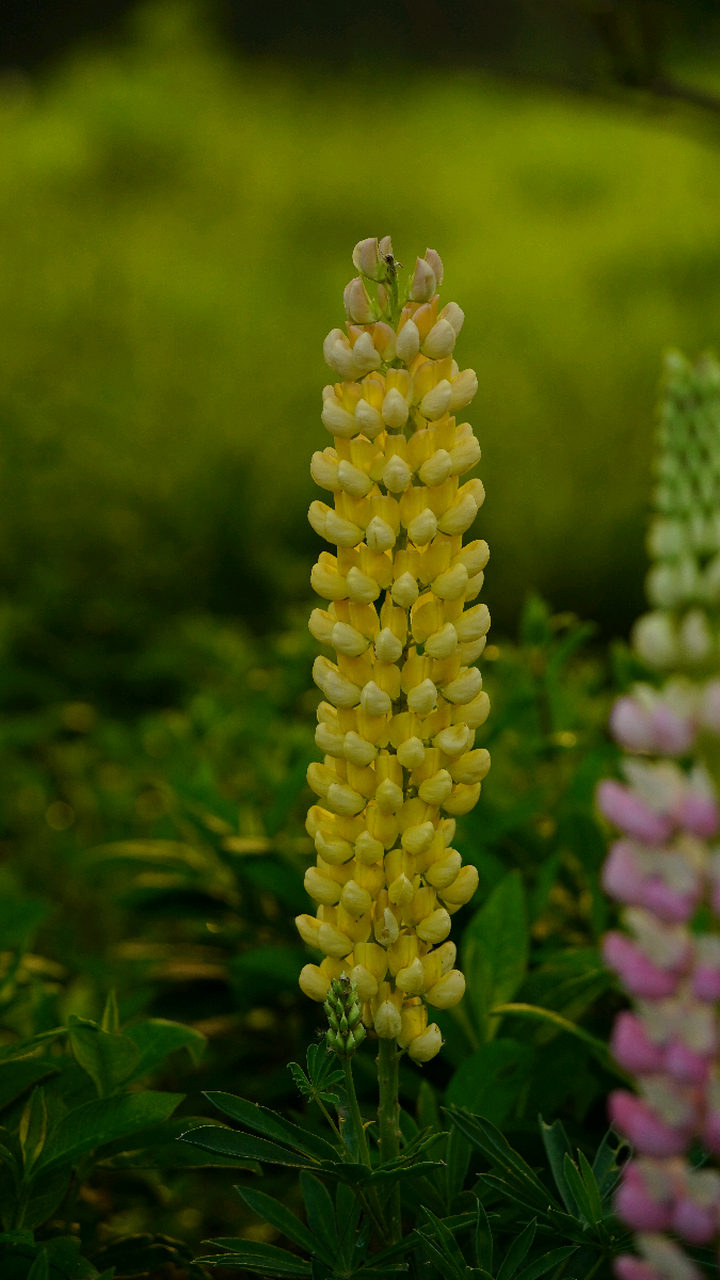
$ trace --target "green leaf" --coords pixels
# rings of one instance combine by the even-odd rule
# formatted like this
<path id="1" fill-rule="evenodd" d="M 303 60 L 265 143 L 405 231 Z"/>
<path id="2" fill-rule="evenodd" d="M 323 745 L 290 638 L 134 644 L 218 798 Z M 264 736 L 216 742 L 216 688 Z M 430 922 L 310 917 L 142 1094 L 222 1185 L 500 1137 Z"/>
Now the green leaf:
<path id="1" fill-rule="evenodd" d="M 591 1210 L 593 1223 L 597 1224 L 603 1221 L 603 1212 L 600 1194 L 591 1166 L 582 1151 L 578 1150 L 578 1162 L 581 1176 L 587 1192 L 589 1204 Z"/>
<path id="2" fill-rule="evenodd" d="M 104 1032 L 95 1022 L 70 1015 L 69 1035 L 72 1051 L 78 1063 L 91 1077 L 101 1098 L 109 1096 L 117 1087 L 131 1076 L 139 1055 L 136 1045 L 127 1037 Z"/>
<path id="3" fill-rule="evenodd" d="M 422 1211 L 427 1222 L 419 1229 L 419 1238 L 421 1247 L 431 1262 L 439 1271 L 444 1280 L 465 1280 L 465 1268 L 464 1261 L 452 1234 L 444 1225 L 441 1220 L 424 1206 Z"/>
<path id="4" fill-rule="evenodd" d="M 519 872 L 511 872 L 496 888 L 468 925 L 463 938 L 463 969 L 467 978 L 468 991 L 482 1039 L 493 1039 L 499 1023 L 490 1017 L 490 1010 L 512 999 L 519 987 L 526 972 L 529 946 L 526 904 L 523 884 Z"/>
<path id="5" fill-rule="evenodd" d="M 472 1148 L 468 1141 L 457 1128 L 453 1127 L 448 1134 L 446 1153 L 446 1195 L 448 1208 L 450 1212 L 455 1197 L 462 1191 L 467 1174 Z"/>
<path id="6" fill-rule="evenodd" d="M 35 1049 L 67 1034 L 67 1029 L 63 1027 L 58 1027 L 25 1039 L 0 1047 L 0 1063 L 27 1058 L 33 1053 Z"/>
<path id="7" fill-rule="evenodd" d="M 420 1230 L 433 1234 L 441 1251 L 458 1280 L 464 1280 L 465 1266 L 465 1260 L 456 1242 L 453 1234 L 444 1221 L 435 1215 L 428 1209 L 424 1207 L 423 1211 L 426 1221 L 426 1226 Z"/>
<path id="8" fill-rule="evenodd" d="M 75 1162 L 81 1156 L 119 1138 L 128 1137 L 151 1124 L 166 1120 L 185 1095 L 147 1091 L 95 1100 L 73 1109 L 66 1113 L 48 1134 L 42 1156 L 34 1173 L 47 1172 Z"/>
<path id="9" fill-rule="evenodd" d="M 502 1174 L 507 1184 L 514 1188 L 531 1208 L 545 1213 L 548 1206 L 559 1207 L 547 1189 L 518 1153 L 513 1150 L 498 1129 L 488 1121 L 455 1107 L 447 1107 L 447 1113 L 450 1119 Z"/>
<path id="10" fill-rule="evenodd" d="M 47 1107 L 43 1088 L 39 1084 L 34 1089 L 23 1110 L 19 1128 L 19 1137 L 23 1158 L 24 1173 L 26 1177 L 30 1174 L 42 1151 L 47 1134 L 48 1118 Z"/>
<path id="11" fill-rule="evenodd" d="M 263 1139 L 225 1127 L 205 1125 L 183 1133 L 178 1140 L 217 1153 L 235 1157 L 241 1161 L 257 1161 L 275 1164 L 291 1168 L 310 1169 L 319 1167 L 316 1161 Z"/>
<path id="12" fill-rule="evenodd" d="M 115 989 L 113 988 L 109 993 L 106 1002 L 101 1022 L 101 1029 L 106 1032 L 113 1034 L 117 1034 L 120 1028 L 118 1007 Z"/>
<path id="13" fill-rule="evenodd" d="M 526 1083 L 535 1054 L 532 1048 L 516 1040 L 503 1038 L 486 1043 L 466 1058 L 453 1074 L 446 1095 L 447 1103 L 464 1107 L 469 1111 L 483 1116 L 495 1124 L 501 1125 L 510 1113 Z"/>
<path id="14" fill-rule="evenodd" d="M 109 1266 L 111 1270 L 123 1275 L 135 1275 L 141 1273 L 160 1274 L 160 1269 L 166 1270 L 167 1264 L 171 1264 L 174 1274 L 176 1268 L 185 1270 L 192 1261 L 192 1251 L 184 1242 L 162 1235 L 154 1235 L 147 1232 L 112 1239 L 94 1255 L 97 1265 Z"/>
<path id="15" fill-rule="evenodd" d="M 205 1037 L 193 1028 L 181 1023 L 157 1018 L 153 1018 L 127 1027 L 124 1034 L 134 1043 L 138 1051 L 138 1057 L 132 1072 L 131 1079 L 138 1080 L 159 1066 L 170 1053 L 182 1048 L 187 1050 L 193 1065 L 198 1065 L 202 1059 L 207 1043 Z"/>
<path id="16" fill-rule="evenodd" d="M 606 1133 L 597 1151 L 593 1162 L 592 1169 L 598 1188 L 604 1210 L 608 1210 L 610 1206 L 610 1199 L 619 1179 L 621 1166 L 618 1161 L 619 1154 L 628 1148 L 628 1144 L 611 1127 Z"/>
<path id="17" fill-rule="evenodd" d="M 279 1231 L 289 1240 L 303 1249 L 311 1256 L 315 1249 L 315 1242 L 311 1233 L 298 1217 L 278 1201 L 264 1193 L 256 1190 L 238 1186 L 236 1189 L 249 1208 L 261 1218 Z"/>
<path id="18" fill-rule="evenodd" d="M 534 1218 L 513 1241 L 504 1258 L 497 1272 L 497 1280 L 511 1280 L 520 1264 L 526 1256 L 533 1242 L 536 1230 L 536 1222 Z"/>
<path id="19" fill-rule="evenodd" d="M 477 1208 L 477 1215 L 475 1229 L 475 1250 L 478 1269 L 482 1268 L 492 1275 L 493 1267 L 493 1236 L 484 1206 L 478 1199 Z"/>
<path id="20" fill-rule="evenodd" d="M 300 1174 L 300 1183 L 307 1216 L 308 1226 L 315 1238 L 315 1253 L 332 1268 L 339 1251 L 338 1233 L 333 1202 L 323 1183 L 306 1171 Z"/>
<path id="21" fill-rule="evenodd" d="M 555 1182 L 564 1204 L 569 1214 L 577 1216 L 577 1205 L 568 1185 L 564 1169 L 564 1160 L 567 1155 L 571 1158 L 571 1147 L 562 1124 L 559 1120 L 548 1126 L 540 1115 L 539 1120 L 540 1130 L 543 1141 Z"/>
<path id="22" fill-rule="evenodd" d="M 70 1180 L 71 1169 L 67 1166 L 47 1175 L 43 1173 L 38 1175 L 35 1169 L 32 1174 L 31 1193 L 25 1208 L 23 1220 L 29 1228 L 38 1229 L 52 1217 L 65 1197 Z M 51 1264 L 55 1263 L 51 1253 Z M 47 1245 L 53 1245 L 54 1241 Z"/>
<path id="23" fill-rule="evenodd" d="M 234 1266 L 266 1276 L 288 1277 L 299 1280 L 311 1280 L 311 1268 L 310 1263 L 283 1249 L 273 1245 L 242 1239 L 219 1239 L 208 1240 L 207 1244 L 229 1251 L 219 1255 L 197 1258 L 199 1265 L 218 1265 L 226 1268 Z"/>
<path id="24" fill-rule="evenodd" d="M 569 1155 L 565 1155 L 563 1164 L 566 1181 L 577 1204 L 579 1217 L 589 1226 L 594 1226 L 602 1217 L 602 1209 L 598 1218 L 595 1213 L 595 1204 L 600 1205 L 599 1196 L 595 1185 L 595 1198 L 589 1191 L 577 1167 Z"/>
<path id="25" fill-rule="evenodd" d="M 27 1274 L 27 1280 L 49 1280 L 49 1261 L 47 1252 L 44 1248 L 36 1257 Z"/>
<path id="26" fill-rule="evenodd" d="M 145 1128 L 134 1137 L 130 1148 L 126 1139 L 107 1145 L 98 1164 L 104 1168 L 129 1169 L 145 1169 L 154 1168 L 167 1169 L 223 1167 L 248 1170 L 260 1174 L 260 1166 L 255 1161 L 243 1161 L 216 1153 L 205 1153 L 203 1149 L 179 1142 L 179 1138 L 188 1131 L 188 1125 L 214 1125 L 225 1130 L 227 1126 L 204 1117 L 183 1116 L 171 1118 L 157 1125 Z"/>
<path id="27" fill-rule="evenodd" d="M 0 1062 L 0 1110 L 7 1106 L 27 1090 L 40 1081 L 58 1074 L 58 1068 L 46 1059 L 30 1057 L 26 1057 L 13 1060 Z"/>
<path id="28" fill-rule="evenodd" d="M 539 1278 L 560 1265 L 566 1259 L 578 1251 L 576 1245 L 559 1247 L 536 1259 L 520 1272 L 515 1280 L 539 1280 Z"/>
<path id="29" fill-rule="evenodd" d="M 253 1131 L 273 1140 L 284 1143 L 316 1160 L 324 1159 L 337 1160 L 338 1150 L 323 1138 L 313 1134 L 286 1120 L 274 1111 L 228 1093 L 217 1091 L 209 1091 L 204 1094 L 212 1104 L 224 1114 Z"/>
<path id="30" fill-rule="evenodd" d="M 553 1010 L 523 1003 L 509 1003 L 495 1006 L 491 1011 L 494 1016 L 513 1015 L 547 1022 L 575 1037 L 587 1045 L 605 1070 L 628 1083 L 632 1078 L 614 1062 L 606 1044 L 583 1028 L 565 1018 Z"/>

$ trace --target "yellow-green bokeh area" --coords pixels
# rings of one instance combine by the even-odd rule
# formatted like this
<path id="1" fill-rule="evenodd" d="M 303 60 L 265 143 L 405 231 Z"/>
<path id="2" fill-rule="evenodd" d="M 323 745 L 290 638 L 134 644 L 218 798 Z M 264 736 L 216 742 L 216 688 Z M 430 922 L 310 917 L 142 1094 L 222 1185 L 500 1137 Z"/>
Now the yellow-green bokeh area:
<path id="1" fill-rule="evenodd" d="M 323 335 L 342 320 L 340 291 L 351 274 L 350 250 L 359 237 L 390 232 L 406 265 L 429 244 L 446 260 L 445 299 L 456 299 L 468 314 L 457 354 L 478 370 L 480 390 L 470 413 L 483 447 L 481 472 L 489 497 L 477 524 L 492 546 L 487 600 L 506 626 L 529 587 L 614 625 L 624 625 L 639 606 L 654 399 L 662 348 L 677 344 L 692 354 L 716 341 L 720 271 L 720 150 L 673 129 L 666 118 L 450 72 L 314 74 L 236 62 L 215 46 L 192 11 L 172 4 L 140 10 L 128 44 L 81 53 L 36 84 L 9 77 L 0 92 L 0 223 L 5 259 L 0 285 L 1 409 L 4 433 L 0 570 L 13 601 L 44 633 L 143 636 L 160 616 L 207 608 L 265 620 L 283 601 L 304 596 L 317 541 L 306 524 L 309 454 L 330 441 L 319 419 Z"/>

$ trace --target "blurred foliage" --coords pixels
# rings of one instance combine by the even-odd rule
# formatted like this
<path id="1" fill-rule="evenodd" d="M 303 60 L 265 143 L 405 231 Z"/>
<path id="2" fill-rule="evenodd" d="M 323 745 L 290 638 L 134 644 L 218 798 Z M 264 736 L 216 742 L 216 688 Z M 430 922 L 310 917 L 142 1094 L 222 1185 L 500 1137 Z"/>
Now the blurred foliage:
<path id="1" fill-rule="evenodd" d="M 0 82 L 0 231 L 9 249 L 0 286 L 2 464 L 0 547 L 2 700 L 16 707 L 90 696 L 115 709 L 168 705 L 184 695 L 178 672 L 152 666 L 146 650 L 181 613 L 242 614 L 256 631 L 277 622 L 280 601 L 305 599 L 308 568 L 318 548 L 304 515 L 313 491 L 306 460 L 325 436 L 319 420 L 323 335 L 341 319 L 340 291 L 350 272 L 350 248 L 360 236 L 390 230 L 405 261 L 429 242 L 446 257 L 447 289 L 468 312 L 459 353 L 481 379 L 473 416 L 482 443 L 488 500 L 479 523 L 503 572 L 488 575 L 488 601 L 497 622 L 510 627 L 528 583 L 609 629 L 623 630 L 637 611 L 657 352 L 665 343 L 704 348 L 714 335 L 720 259 L 716 212 L 720 179 L 712 150 L 668 130 L 661 118 L 627 119 L 607 107 L 457 73 L 373 75 L 362 68 L 337 78 L 232 60 L 205 33 L 197 11 L 171 0 L 138 10 L 128 42 L 81 52 L 35 81 L 10 75 Z"/>
<path id="2" fill-rule="evenodd" d="M 64 1027 L 101 1025 L 107 992 L 116 989 L 122 1040 L 137 1038 L 148 1019 L 177 1021 L 209 1041 L 205 1056 L 192 1062 L 177 1052 L 143 1079 L 151 1089 L 187 1095 L 171 1125 L 205 1112 L 201 1089 L 235 1091 L 255 1101 L 297 1108 L 287 1060 L 302 1060 L 323 1013 L 298 991 L 297 974 L 308 957 L 295 932 L 293 916 L 307 905 L 301 878 L 313 852 L 303 827 L 317 694 L 310 691 L 311 640 L 301 619 L 262 642 L 218 621 L 197 617 L 148 650 L 145 660 L 159 669 L 174 668 L 193 692 L 173 708 L 120 719 L 87 702 L 62 702 L 4 717 L 0 747 L 4 853 L 0 939 L 6 1001 L 0 1052 L 22 1053 L 31 1072 L 0 1116 L 6 1126 L 15 1123 L 47 1064 L 65 1080 L 61 1041 L 23 1054 L 22 1041 Z M 473 1110 L 501 1129 L 531 1166 L 544 1162 L 536 1116 L 565 1122 L 569 1141 L 590 1157 L 605 1132 L 605 1097 L 617 1075 L 603 1043 L 618 999 L 598 959 L 597 942 L 608 912 L 596 885 L 605 836 L 592 816 L 593 785 L 613 765 L 614 751 L 603 731 L 613 685 L 633 677 L 632 661 L 620 649 L 612 671 L 589 643 L 593 629 L 569 614 L 553 616 L 538 597 L 525 604 L 518 642 L 488 646 L 485 671 L 494 712 L 477 737 L 491 748 L 494 763 L 478 807 L 460 823 L 458 846 L 478 867 L 482 883 L 476 899 L 453 919 L 470 993 L 458 1010 L 438 1015 L 446 1041 L 442 1056 L 423 1069 L 401 1064 L 401 1089 L 411 1123 L 443 1127 L 442 1102 Z M 69 1232 L 98 1271 L 111 1265 L 123 1240 L 117 1274 L 141 1274 L 182 1246 L 197 1249 L 203 1237 L 274 1240 L 234 1198 L 227 1173 L 183 1167 L 163 1140 L 149 1172 L 137 1174 L 137 1155 L 100 1149 L 95 1165 L 82 1172 L 77 1208 L 38 1227 L 38 1242 Z M 356 1055 L 356 1081 L 368 1116 L 374 1104 L 374 1050 L 367 1044 Z M 265 1188 L 300 1209 L 295 1174 L 266 1174 Z M 501 1214 L 500 1237 L 514 1231 L 508 1210 L 489 1198 Z"/>

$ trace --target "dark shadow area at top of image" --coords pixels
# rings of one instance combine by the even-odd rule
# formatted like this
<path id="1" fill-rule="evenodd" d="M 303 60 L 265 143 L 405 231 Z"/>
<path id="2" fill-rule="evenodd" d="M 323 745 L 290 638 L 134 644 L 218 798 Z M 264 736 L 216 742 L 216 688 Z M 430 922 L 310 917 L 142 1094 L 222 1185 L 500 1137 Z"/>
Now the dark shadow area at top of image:
<path id="1" fill-rule="evenodd" d="M 204 0 L 195 7 L 230 49 L 246 57 L 268 57 L 337 69 L 347 64 L 404 65 L 458 64 L 490 69 L 500 74 L 553 78 L 581 88 L 591 86 L 603 61 L 632 61 L 639 41 L 658 48 L 669 41 L 680 49 L 707 53 L 708 45 L 720 41 L 720 22 L 714 0 L 619 0 L 612 4 L 566 0 L 416 0 L 370 0 L 360 8 L 349 0 L 312 0 L 301 7 L 292 0 L 279 0 L 269 5 L 252 4 L 245 0 Z M 75 0 L 58 6 L 50 0 L 26 0 L 0 7 L 0 67 L 28 69 L 59 59 L 67 48 L 86 38 L 117 39 L 138 4 L 136 0 Z M 616 78 L 629 85 L 637 81 L 634 67 L 614 66 Z"/>

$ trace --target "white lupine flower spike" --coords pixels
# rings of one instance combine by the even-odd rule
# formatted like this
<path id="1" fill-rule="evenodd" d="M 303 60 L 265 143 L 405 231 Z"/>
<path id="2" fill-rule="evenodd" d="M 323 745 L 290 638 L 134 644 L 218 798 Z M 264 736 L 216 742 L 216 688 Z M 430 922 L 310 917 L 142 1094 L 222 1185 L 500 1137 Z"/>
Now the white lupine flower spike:
<path id="1" fill-rule="evenodd" d="M 313 676 L 323 694 L 316 740 L 325 760 L 310 766 L 307 779 L 318 798 L 306 821 L 319 855 L 305 877 L 316 913 L 297 918 L 302 939 L 326 958 L 304 967 L 299 984 L 310 998 L 324 1002 L 341 965 L 363 1001 L 363 1025 L 422 1064 L 438 1054 L 443 1039 L 427 1008 L 450 1009 L 464 996 L 464 977 L 454 966 L 456 948 L 448 940 L 452 914 L 471 898 L 479 877 L 451 846 L 455 814 L 466 813 L 476 802 L 490 763 L 487 751 L 474 748 L 475 731 L 490 710 L 479 671 L 472 664 L 483 648 L 490 620 L 485 604 L 475 604 L 489 553 L 485 541 L 461 543 L 485 496 L 480 480 L 460 481 L 480 460 L 480 447 L 470 425 L 452 415 L 468 406 L 479 385 L 473 370 L 460 371 L 452 355 L 465 315 L 453 301 L 438 309 L 444 264 L 431 248 L 412 266 L 404 306 L 399 299 L 397 267 L 390 240 L 371 237 L 356 245 L 352 260 L 359 274 L 345 288 L 346 330 L 332 329 L 324 343 L 325 361 L 340 380 L 324 388 L 322 419 L 333 445 L 314 453 L 310 473 L 333 505 L 317 500 L 310 506 L 310 523 L 332 548 L 321 553 L 310 580 L 324 605 L 311 613 L 310 631 L 333 655 L 316 658 Z"/>

